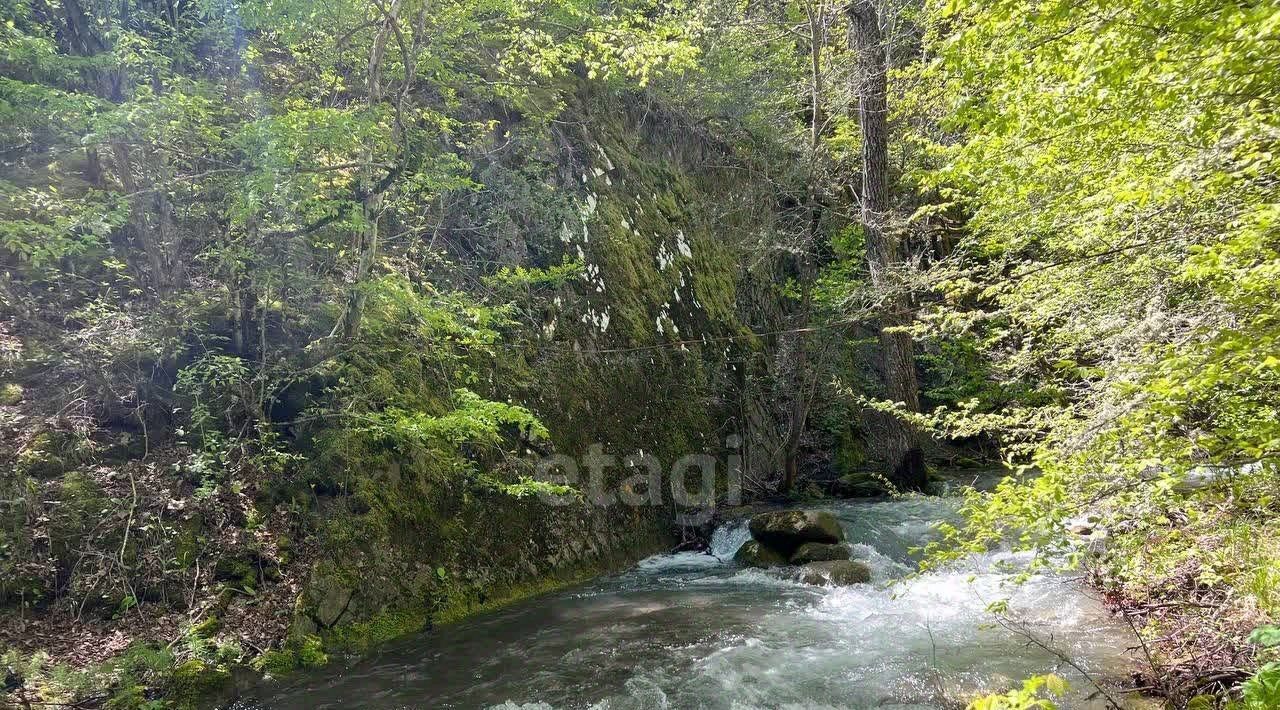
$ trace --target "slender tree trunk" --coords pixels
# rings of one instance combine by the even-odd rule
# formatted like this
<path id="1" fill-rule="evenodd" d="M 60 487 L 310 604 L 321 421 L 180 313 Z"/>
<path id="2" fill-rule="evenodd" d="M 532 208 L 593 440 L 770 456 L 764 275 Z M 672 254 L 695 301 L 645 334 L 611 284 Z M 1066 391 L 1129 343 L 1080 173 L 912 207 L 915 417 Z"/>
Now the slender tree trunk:
<path id="1" fill-rule="evenodd" d="M 126 142 L 113 140 L 112 147 L 121 187 L 128 197 L 130 218 L 129 222 L 130 232 L 136 240 L 147 260 L 149 268 L 146 273 L 146 283 L 152 284 L 162 296 L 169 294 L 166 263 L 162 246 L 151 217 L 147 209 L 148 204 L 155 205 L 155 199 L 146 199 L 142 185 L 134 176 L 134 155 Z M 142 169 L 145 175 L 145 162 Z"/>
<path id="2" fill-rule="evenodd" d="M 365 198 L 362 210 L 365 225 L 356 235 L 358 258 L 355 283 L 350 294 L 344 324 L 344 336 L 349 339 L 354 337 L 358 334 L 367 299 L 365 283 L 371 273 L 376 262 L 379 245 L 378 220 L 382 200 L 380 195 L 373 195 Z"/>
<path id="3" fill-rule="evenodd" d="M 378 226 L 383 200 L 383 193 L 374 189 L 373 151 L 371 147 L 365 154 L 366 161 L 371 164 L 363 170 L 363 188 L 366 194 L 362 201 L 361 209 L 364 225 L 355 236 L 356 250 L 358 256 L 355 283 L 349 297 L 343 324 L 343 335 L 350 340 L 358 334 L 367 298 L 365 283 L 376 263 L 379 249 L 379 235 Z M 388 42 L 394 26 L 397 22 L 402 0 L 393 0 L 389 9 L 385 11 L 383 24 L 375 38 L 367 65 L 368 99 L 371 105 L 379 104 L 386 98 L 382 82 L 382 70 Z"/>
<path id="4" fill-rule="evenodd" d="M 876 8 L 870 0 L 854 0 L 849 7 L 851 48 L 857 52 L 858 117 L 862 135 L 862 176 L 861 209 L 871 281 L 874 288 L 885 296 L 880 338 L 885 393 L 891 401 L 902 403 L 909 412 L 919 412 L 918 386 L 915 369 L 913 341 L 898 328 L 909 323 L 909 303 L 890 275 L 893 267 L 901 263 L 897 237 L 888 229 L 889 193 L 886 51 Z M 920 437 L 914 426 L 898 417 L 888 416 L 885 423 L 886 455 L 889 479 L 901 490 L 921 490 L 926 482 Z"/>

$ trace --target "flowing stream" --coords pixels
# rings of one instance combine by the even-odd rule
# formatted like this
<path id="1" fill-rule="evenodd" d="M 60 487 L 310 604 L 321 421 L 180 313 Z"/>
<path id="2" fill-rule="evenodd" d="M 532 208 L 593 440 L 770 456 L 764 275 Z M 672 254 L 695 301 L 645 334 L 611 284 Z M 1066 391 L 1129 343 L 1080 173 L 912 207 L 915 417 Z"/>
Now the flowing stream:
<path id="1" fill-rule="evenodd" d="M 346 669 L 329 668 L 262 696 L 257 708 L 738 708 L 955 708 L 979 693 L 1002 690 L 1031 675 L 1052 672 L 1067 678 L 1078 692 L 1064 707 L 1105 707 L 1077 666 L 1101 684 L 1122 678 L 1132 665 L 1125 648 L 1135 645 L 1129 631 L 1067 577 L 1041 576 L 1021 585 L 1005 584 L 996 563 L 1018 561 L 1010 554 L 975 557 L 951 569 L 898 581 L 913 569 L 908 549 L 929 539 L 933 522 L 953 516 L 954 502 L 940 497 L 880 502 L 852 502 L 821 506 L 842 520 L 855 556 L 873 569 L 873 584 L 839 588 L 812 587 L 793 581 L 784 570 L 743 569 L 732 562 L 733 553 L 749 536 L 742 520 L 715 530 L 711 553 L 682 553 L 650 557 L 628 571 L 394 644 Z M 1027 624 L 1022 631 L 995 625 L 986 605 L 1007 598 L 1013 615 Z M 1057 651 L 1052 652 L 1028 640 L 1024 630 Z"/>

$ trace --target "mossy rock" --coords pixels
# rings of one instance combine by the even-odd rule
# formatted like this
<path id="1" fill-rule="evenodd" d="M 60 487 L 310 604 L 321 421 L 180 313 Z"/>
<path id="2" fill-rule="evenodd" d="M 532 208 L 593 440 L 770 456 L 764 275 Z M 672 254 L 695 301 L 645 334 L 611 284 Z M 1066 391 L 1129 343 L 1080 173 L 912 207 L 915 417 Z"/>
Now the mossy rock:
<path id="1" fill-rule="evenodd" d="M 843 545 L 811 542 L 802 544 L 790 558 L 790 563 L 794 565 L 802 565 L 813 562 L 840 560 L 848 560 L 851 555 L 850 550 Z"/>
<path id="2" fill-rule="evenodd" d="M 356 591 L 339 584 L 321 584 L 315 589 L 316 599 L 312 617 L 325 628 L 334 626 L 347 610 Z"/>
<path id="3" fill-rule="evenodd" d="M 324 651 L 321 639 L 314 636 L 309 636 L 303 640 L 297 649 L 296 654 L 297 659 L 300 666 L 306 668 L 313 668 L 322 666 L 328 663 L 328 656 Z"/>
<path id="4" fill-rule="evenodd" d="M 82 549 L 109 549 L 117 552 L 122 542 L 121 534 L 109 527 L 105 529 L 100 525 L 105 512 L 112 509 L 113 504 L 96 480 L 82 471 L 71 471 L 46 489 L 57 502 L 49 509 L 49 544 L 52 554 L 61 560 L 74 560 Z M 97 592 L 82 600 L 82 609 L 109 615 L 120 609 L 126 595 L 120 587 L 103 585 Z"/>
<path id="5" fill-rule="evenodd" d="M 181 567 L 189 569 L 193 567 L 198 558 L 203 542 L 202 538 L 203 528 L 203 516 L 197 515 L 180 523 L 177 537 L 175 544 L 174 559 Z"/>
<path id="6" fill-rule="evenodd" d="M 280 572 L 275 562 L 251 550 L 247 550 L 232 556 L 225 556 L 219 559 L 215 567 L 214 578 L 248 593 L 254 593 L 262 581 L 278 579 Z"/>
<path id="7" fill-rule="evenodd" d="M 842 542 L 845 538 L 844 532 L 837 519 L 829 512 L 792 510 L 761 513 L 753 517 L 748 524 L 752 538 L 788 558 L 802 545 L 807 542 L 830 544 Z"/>
<path id="8" fill-rule="evenodd" d="M 14 406 L 20 404 L 24 398 L 24 388 L 20 385 L 13 383 L 0 384 L 0 406 Z"/>
<path id="9" fill-rule="evenodd" d="M 839 434 L 833 458 L 837 472 L 844 474 L 852 473 L 867 465 L 868 457 L 865 439 L 860 433 L 851 428 L 846 428 Z"/>
<path id="10" fill-rule="evenodd" d="M 308 635 L 295 642 L 290 642 L 282 649 L 269 651 L 257 658 L 253 665 L 257 669 L 273 676 L 280 677 L 300 668 L 316 668 L 327 664 L 329 659 L 325 652 L 322 640 L 315 635 Z"/>
<path id="11" fill-rule="evenodd" d="M 193 659 L 181 664 L 173 669 L 164 687 L 166 699 L 170 701 L 172 707 L 187 708 L 214 707 L 218 705 L 234 692 L 234 682 L 230 673 L 224 669 Z"/>
<path id="12" fill-rule="evenodd" d="M 847 474 L 841 477 L 835 487 L 835 492 L 839 495 L 847 497 L 878 497 L 890 495 L 892 491 L 882 475 L 872 472 L 860 471 Z"/>
<path id="13" fill-rule="evenodd" d="M 102 706 L 106 710 L 136 710 L 145 706 L 147 700 L 146 696 L 147 688 L 140 684 L 126 684 L 116 689 Z"/>
<path id="14" fill-rule="evenodd" d="M 800 580 L 807 584 L 822 586 L 847 586 L 858 584 L 869 583 L 871 579 L 870 569 L 863 563 L 850 560 L 833 560 L 829 561 L 813 562 L 806 564 L 800 568 Z"/>
<path id="15" fill-rule="evenodd" d="M 73 468 L 78 459 L 74 436 L 68 432 L 54 431 L 44 431 L 35 435 L 19 454 L 16 469 L 18 474 L 41 480 L 49 480 L 62 475 Z"/>
<path id="16" fill-rule="evenodd" d="M 325 646 L 336 650 L 359 654 L 363 654 L 380 645 L 408 635 L 419 632 L 428 627 L 432 620 L 429 612 L 422 608 L 415 607 L 380 613 L 367 620 L 353 623 L 345 623 L 332 629 L 323 631 Z"/>
<path id="17" fill-rule="evenodd" d="M 207 618 L 191 626 L 190 631 L 193 635 L 203 639 L 210 639 L 214 637 L 221 628 L 221 619 L 215 614 L 210 614 Z"/>
<path id="18" fill-rule="evenodd" d="M 787 565 L 788 560 L 786 556 L 766 546 L 755 540 L 751 540 L 743 544 L 735 554 L 733 559 L 738 563 L 748 567 L 767 568 Z"/>

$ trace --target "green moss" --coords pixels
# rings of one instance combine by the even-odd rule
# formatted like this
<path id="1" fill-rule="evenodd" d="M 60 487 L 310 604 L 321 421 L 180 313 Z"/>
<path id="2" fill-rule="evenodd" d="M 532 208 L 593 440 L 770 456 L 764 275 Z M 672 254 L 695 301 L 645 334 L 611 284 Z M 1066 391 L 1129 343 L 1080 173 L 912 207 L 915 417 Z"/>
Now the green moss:
<path id="1" fill-rule="evenodd" d="M 175 558 L 179 565 L 185 568 L 191 568 L 197 560 L 201 546 L 200 533 L 202 526 L 202 521 L 198 516 L 190 520 L 183 522 L 175 543 Z"/>
<path id="2" fill-rule="evenodd" d="M 209 617 L 192 626 L 190 632 L 198 637 L 207 639 L 213 637 L 218 631 L 221 625 L 221 621 L 218 616 L 211 614 Z"/>
<path id="3" fill-rule="evenodd" d="M 209 704 L 215 699 L 227 691 L 232 681 L 230 674 L 224 669 L 193 659 L 178 666 L 173 669 L 164 688 L 166 698 L 174 708 L 194 708 Z"/>
<path id="4" fill-rule="evenodd" d="M 78 471 L 69 473 L 64 477 L 60 490 L 60 509 L 77 522 L 83 524 L 91 521 L 110 505 L 110 501 L 96 481 L 86 474 Z"/>
<path id="5" fill-rule="evenodd" d="M 602 569 L 583 568 L 575 572 L 540 579 L 524 584 L 514 584 L 487 593 L 481 598 L 472 590 L 457 588 L 446 591 L 432 612 L 423 607 L 416 607 L 382 612 L 369 620 L 341 625 L 324 633 L 323 649 L 362 654 L 377 646 L 398 638 L 422 631 L 430 626 L 456 623 L 483 613 L 493 611 L 526 599 L 558 590 L 589 579 L 601 573 Z M 314 650 L 320 657 L 324 655 L 317 640 Z M 305 642 L 299 656 L 310 647 Z"/>
<path id="6" fill-rule="evenodd" d="M 283 566 L 287 565 L 291 558 L 292 546 L 292 539 L 286 535 L 277 535 L 276 542 L 279 564 Z"/>
<path id="7" fill-rule="evenodd" d="M 429 612 L 421 608 L 410 608 L 381 613 L 369 620 L 339 626 L 326 632 L 324 636 L 324 647 L 333 650 L 357 653 L 365 653 L 375 646 L 425 629 L 431 619 Z"/>
<path id="8" fill-rule="evenodd" d="M 251 594 L 255 591 L 258 584 L 258 568 L 249 561 L 241 558 L 229 557 L 224 557 L 218 561 L 215 570 L 216 578 L 227 581 L 229 585 L 236 587 L 240 590 Z"/>
<path id="9" fill-rule="evenodd" d="M 120 535 L 110 528 L 104 530 L 99 526 L 104 512 L 112 508 L 112 504 L 96 481 L 83 472 L 74 471 L 64 475 L 56 493 L 57 504 L 49 511 L 49 544 L 55 556 L 64 559 L 74 559 L 80 550 L 110 548 L 119 549 Z M 104 596 L 94 599 L 108 608 L 118 607 L 123 596 Z"/>
<path id="10" fill-rule="evenodd" d="M 435 624 L 448 624 L 458 622 L 482 613 L 499 609 L 519 601 L 555 591 L 589 579 L 605 571 L 601 569 L 583 569 L 576 572 L 532 581 L 528 583 L 512 585 L 486 595 L 483 600 L 463 595 L 456 597 L 434 613 L 432 619 Z"/>
<path id="11" fill-rule="evenodd" d="M 0 384 L 0 405 L 7 406 L 13 406 L 21 403 L 24 398 L 24 390 L 22 386 L 12 383 Z"/>
<path id="12" fill-rule="evenodd" d="M 290 650 L 283 649 L 268 651 L 255 659 L 253 663 L 254 668 L 271 676 L 278 677 L 291 672 L 297 668 L 296 655 Z"/>
<path id="13" fill-rule="evenodd" d="M 50 705 L 72 707 L 103 707 L 112 710 L 138 710 L 142 708 L 172 707 L 185 708 L 197 706 L 202 698 L 212 698 L 211 694 L 183 696 L 180 702 L 148 700 L 152 688 L 170 695 L 176 687 L 200 689 L 219 678 L 228 679 L 226 672 L 216 672 L 205 676 L 203 668 L 174 666 L 174 656 L 166 648 L 137 642 L 127 648 L 117 657 L 96 665 L 80 668 L 48 664 L 46 655 L 38 653 L 27 659 L 14 652 L 8 652 L 0 662 L 20 669 L 20 674 L 27 678 L 29 691 L 34 695 L 32 705 Z M 215 689 L 220 691 L 226 687 L 225 682 Z"/>
<path id="14" fill-rule="evenodd" d="M 855 497 L 874 497 L 888 495 L 892 489 L 884 475 L 873 471 L 861 471 L 847 474 L 840 479 L 845 495 Z"/>
<path id="15" fill-rule="evenodd" d="M 63 474 L 73 466 L 75 461 L 75 446 L 71 435 L 64 432 L 44 431 L 35 435 L 21 451 L 17 461 L 17 472 L 28 477 L 45 480 L 55 478 Z"/>
<path id="16" fill-rule="evenodd" d="M 323 648 L 323 643 L 321 639 L 315 636 L 306 636 L 297 651 L 296 656 L 299 666 L 306 668 L 313 668 L 322 666 L 328 663 L 328 657 Z"/>
<path id="17" fill-rule="evenodd" d="M 857 472 L 867 464 L 867 453 L 865 443 L 855 432 L 847 428 L 840 432 L 835 452 L 834 461 L 837 470 L 843 477 Z"/>
<path id="18" fill-rule="evenodd" d="M 281 649 L 269 651 L 257 658 L 253 665 L 258 670 L 276 677 L 282 676 L 302 668 L 316 668 L 328 663 L 328 656 L 325 652 L 322 640 L 315 635 L 307 635 L 297 643 L 292 643 Z"/>
<path id="19" fill-rule="evenodd" d="M 147 700 L 145 695 L 146 689 L 144 685 L 130 684 L 121 687 L 111 694 L 103 706 L 107 710 L 137 710 L 144 707 Z"/>

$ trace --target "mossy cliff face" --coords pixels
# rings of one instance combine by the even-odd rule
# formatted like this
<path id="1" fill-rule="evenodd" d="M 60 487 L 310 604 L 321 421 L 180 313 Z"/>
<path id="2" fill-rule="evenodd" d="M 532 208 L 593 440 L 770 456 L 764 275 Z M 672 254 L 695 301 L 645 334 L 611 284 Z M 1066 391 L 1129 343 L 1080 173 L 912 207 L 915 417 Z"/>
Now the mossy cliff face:
<path id="1" fill-rule="evenodd" d="M 543 312 L 543 348 L 529 360 L 538 375 L 536 384 L 520 395 L 549 426 L 559 451 L 579 456 L 594 442 L 619 457 L 639 451 L 654 455 L 667 470 L 682 455 L 704 452 L 741 458 L 758 475 L 776 464 L 758 451 L 776 451 L 777 416 L 760 382 L 771 376 L 770 342 L 751 334 L 778 328 L 787 305 L 777 286 L 783 280 L 777 258 L 758 249 L 763 237 L 777 228 L 777 196 L 768 184 L 743 167 L 731 149 L 696 128 L 693 121 L 643 95 L 616 95 L 597 85 L 584 82 L 570 97 L 564 123 L 543 160 L 554 195 L 564 206 L 545 229 L 530 229 L 526 259 L 537 265 L 567 258 L 579 261 L 585 270 L 578 282 Z"/>
<path id="2" fill-rule="evenodd" d="M 746 385 L 766 364 L 765 345 L 749 332 L 769 329 L 780 307 L 760 309 L 761 299 L 776 299 L 774 266 L 752 248 L 762 231 L 770 229 L 774 206 L 767 191 L 732 168 L 734 156 L 676 116 L 633 96 L 616 95 L 586 82 L 567 96 L 562 128 L 502 126 L 531 148 L 506 161 L 484 164 L 474 177 L 502 201 L 479 200 L 450 223 L 461 236 L 495 223 L 508 235 L 497 250 L 459 238 L 450 243 L 458 259 L 482 257 L 507 267 L 549 267 L 568 260 L 580 264 L 581 274 L 547 297 L 525 305 L 539 323 L 517 346 L 500 351 L 487 380 L 471 384 L 488 398 L 527 406 L 546 426 L 551 440 L 529 452 L 532 458 L 558 453 L 580 463 L 593 448 L 619 459 L 641 452 L 659 462 L 663 476 L 658 491 L 629 489 L 646 504 L 626 506 L 618 500 L 623 481 L 638 472 L 615 463 L 593 488 L 584 467 L 572 482 L 582 495 L 553 502 L 536 495 L 518 497 L 451 476 L 434 459 L 351 440 L 329 445 L 330 465 L 359 474 L 342 476 L 345 495 L 320 498 L 319 551 L 296 608 L 290 635 L 295 648 L 318 636 L 326 650 L 361 652 L 386 639 L 451 621 L 617 568 L 672 545 L 677 511 L 668 475 L 674 462 L 689 454 L 709 454 L 717 460 L 717 495 L 724 498 L 728 456 L 749 457 L 777 434 L 758 392 Z M 771 465 L 763 455 L 754 466 Z"/>
<path id="3" fill-rule="evenodd" d="M 320 559 L 299 602 L 292 632 L 295 645 L 317 635 L 329 651 L 360 652 L 392 638 L 463 618 L 619 568 L 670 544 L 670 529 L 655 517 L 629 510 L 610 511 L 583 504 L 549 508 L 539 500 L 498 496 L 458 501 L 454 516 L 419 528 L 420 538 L 384 539 L 356 548 L 345 544 Z M 333 527 L 362 525 L 349 516 L 331 521 Z M 336 541 L 357 530 L 332 531 Z"/>

